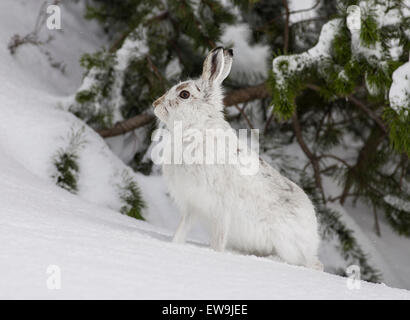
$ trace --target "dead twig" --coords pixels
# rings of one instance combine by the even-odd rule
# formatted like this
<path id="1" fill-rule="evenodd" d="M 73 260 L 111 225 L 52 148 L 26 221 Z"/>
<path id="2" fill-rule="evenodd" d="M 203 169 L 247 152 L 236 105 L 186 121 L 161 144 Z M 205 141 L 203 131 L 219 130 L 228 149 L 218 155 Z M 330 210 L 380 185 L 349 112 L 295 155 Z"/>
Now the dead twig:
<path id="1" fill-rule="evenodd" d="M 255 129 L 254 128 L 250 120 L 244 111 L 245 108 L 247 104 L 246 102 L 243 108 L 240 108 L 236 103 L 234 106 L 240 113 L 243 117 L 247 123 L 249 128 L 251 129 Z"/>
<path id="2" fill-rule="evenodd" d="M 292 121 L 293 127 L 295 133 L 296 139 L 302 150 L 309 160 L 312 166 L 314 174 L 315 183 L 321 194 L 323 202 L 326 202 L 326 200 L 321 178 L 319 161 L 318 157 L 314 154 L 312 152 L 309 148 L 305 142 L 303 138 L 302 131 L 297 114 L 297 110 L 292 117 Z"/>

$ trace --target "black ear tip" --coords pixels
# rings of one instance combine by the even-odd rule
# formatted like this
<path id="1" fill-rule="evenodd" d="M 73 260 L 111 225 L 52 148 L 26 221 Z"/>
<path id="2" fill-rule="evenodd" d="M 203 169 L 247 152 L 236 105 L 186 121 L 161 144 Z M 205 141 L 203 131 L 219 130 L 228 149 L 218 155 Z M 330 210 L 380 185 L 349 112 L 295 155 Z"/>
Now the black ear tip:
<path id="1" fill-rule="evenodd" d="M 215 47 L 215 48 L 210 51 L 213 52 L 220 50 L 223 50 L 223 47 L 221 46 L 217 46 L 219 47 Z"/>
<path id="2" fill-rule="evenodd" d="M 227 50 L 230 56 L 233 56 L 233 49 L 229 49 Z"/>

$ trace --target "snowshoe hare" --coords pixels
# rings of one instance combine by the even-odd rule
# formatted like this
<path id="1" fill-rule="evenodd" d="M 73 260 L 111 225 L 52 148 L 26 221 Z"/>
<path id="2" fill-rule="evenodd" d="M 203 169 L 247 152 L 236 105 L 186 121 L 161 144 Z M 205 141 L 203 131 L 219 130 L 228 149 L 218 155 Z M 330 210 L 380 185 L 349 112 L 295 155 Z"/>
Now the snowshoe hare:
<path id="1" fill-rule="evenodd" d="M 163 164 L 163 174 L 170 192 L 182 214 L 182 218 L 174 237 L 173 242 L 183 243 L 192 224 L 198 217 L 209 227 L 211 235 L 211 248 L 222 252 L 226 246 L 244 253 L 262 256 L 276 256 L 288 263 L 322 270 L 323 268 L 317 256 L 319 243 L 318 227 L 313 205 L 303 190 L 294 183 L 279 173 L 256 155 L 259 169 L 254 175 L 242 175 L 237 164 L 177 163 Z M 210 52 L 204 62 L 202 75 L 199 79 L 186 81 L 174 86 L 153 103 L 154 113 L 168 127 L 171 137 L 176 135 L 175 124 L 180 122 L 182 131 L 182 148 L 195 148 L 201 147 L 189 143 L 191 138 L 187 132 L 194 129 L 205 136 L 219 130 L 233 130 L 224 118 L 223 111 L 223 94 L 221 83 L 229 74 L 233 58 L 233 51 L 218 47 Z M 237 152 L 245 152 L 238 147 Z"/>

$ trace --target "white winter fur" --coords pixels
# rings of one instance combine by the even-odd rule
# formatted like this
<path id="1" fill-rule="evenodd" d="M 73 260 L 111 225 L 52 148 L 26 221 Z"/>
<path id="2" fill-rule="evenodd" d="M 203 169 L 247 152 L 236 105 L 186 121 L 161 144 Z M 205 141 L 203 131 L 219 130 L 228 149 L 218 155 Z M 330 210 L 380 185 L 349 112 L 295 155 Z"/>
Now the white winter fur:
<path id="1" fill-rule="evenodd" d="M 319 241 L 317 222 L 314 207 L 304 191 L 287 178 L 282 176 L 260 158 L 259 173 L 250 176 L 239 174 L 238 165 L 174 164 L 163 165 L 163 174 L 168 184 L 170 193 L 180 210 L 182 218 L 174 237 L 174 242 L 183 243 L 192 224 L 198 218 L 208 226 L 211 234 L 211 248 L 222 251 L 227 247 L 246 253 L 264 256 L 277 256 L 288 263 L 322 270 L 323 268 L 317 256 Z M 224 120 L 221 83 L 229 74 L 232 63 L 232 51 L 216 48 L 210 52 L 205 61 L 201 78 L 180 83 L 172 88 L 154 103 L 155 113 L 166 125 L 173 135 L 173 123 L 181 120 L 183 131 L 194 128 L 206 134 L 206 129 L 231 129 L 229 123 Z M 179 96 L 182 90 L 190 92 L 189 98 L 184 99 Z"/>

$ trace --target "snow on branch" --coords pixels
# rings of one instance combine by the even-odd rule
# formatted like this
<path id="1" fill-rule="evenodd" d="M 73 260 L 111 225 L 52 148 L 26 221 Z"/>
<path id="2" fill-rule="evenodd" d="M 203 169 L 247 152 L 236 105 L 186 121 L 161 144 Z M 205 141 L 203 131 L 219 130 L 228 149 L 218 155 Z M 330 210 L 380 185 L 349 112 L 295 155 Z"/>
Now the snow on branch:
<path id="1" fill-rule="evenodd" d="M 331 47 L 333 39 L 339 30 L 341 23 L 341 19 L 334 19 L 324 25 L 321 31 L 318 43 L 306 52 L 299 54 L 280 56 L 273 60 L 273 73 L 275 77 L 276 83 L 279 88 L 285 88 L 288 80 L 290 76 L 300 73 L 307 69 L 315 65 L 318 67 L 319 71 L 321 71 L 321 63 L 324 63 L 326 60 L 331 58 Z"/>
<path id="2" fill-rule="evenodd" d="M 399 210 L 404 211 L 410 213 L 410 202 L 406 201 L 395 196 L 389 195 L 388 195 L 383 198 L 386 203 Z"/>
<path id="3" fill-rule="evenodd" d="M 341 17 L 332 20 L 323 25 L 318 42 L 314 47 L 303 53 L 276 57 L 272 64 L 271 84 L 273 95 L 274 110 L 281 116 L 289 118 L 292 114 L 295 106 L 294 101 L 298 93 L 308 81 L 318 81 L 327 83 L 323 88 L 323 94 L 329 98 L 340 96 L 347 96 L 352 94 L 363 78 L 370 95 L 379 97 L 383 100 L 388 98 L 390 89 L 390 104 L 395 111 L 408 107 L 409 102 L 409 68 L 405 62 L 410 40 L 409 26 L 410 11 L 402 1 L 395 0 L 391 1 L 363 0 L 344 8 Z"/>
<path id="4" fill-rule="evenodd" d="M 390 105 L 399 115 L 402 110 L 406 118 L 410 109 L 410 61 L 397 68 L 394 73 L 392 77 L 393 81 L 389 94 Z"/>
<path id="5" fill-rule="evenodd" d="M 103 127 L 112 125 L 112 123 L 123 120 L 120 110 L 120 108 L 124 102 L 122 90 L 124 83 L 125 73 L 131 62 L 144 56 L 148 53 L 148 49 L 144 35 L 144 30 L 137 29 L 126 37 L 120 49 L 114 52 L 102 51 L 92 55 L 84 55 L 82 59 L 82 64 L 87 70 L 81 86 L 78 90 L 75 98 L 75 102 L 70 106 L 70 111 L 91 124 L 96 124 Z"/>

